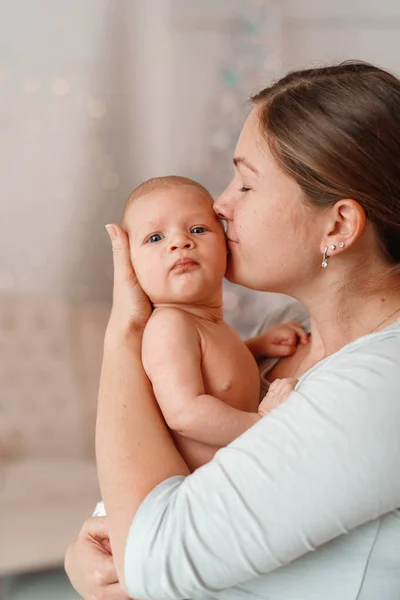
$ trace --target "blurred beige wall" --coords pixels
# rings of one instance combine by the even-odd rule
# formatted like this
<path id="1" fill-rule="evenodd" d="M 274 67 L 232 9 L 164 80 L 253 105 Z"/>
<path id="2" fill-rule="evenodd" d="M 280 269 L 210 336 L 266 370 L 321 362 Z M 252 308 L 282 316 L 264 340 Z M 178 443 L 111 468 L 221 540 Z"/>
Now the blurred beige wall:
<path id="1" fill-rule="evenodd" d="M 104 224 L 119 219 L 122 207 L 131 189 L 145 178 L 168 173 L 186 173 L 200 149 L 204 124 L 204 106 L 212 95 L 225 35 L 224 22 L 234 8 L 235 1 L 204 2 L 200 11 L 187 11 L 187 2 L 171 0 L 0 0 L 0 292 L 43 292 L 78 300 L 101 300 L 110 298 L 112 265 Z M 208 15 L 205 29 L 202 14 Z"/>
<path id="2" fill-rule="evenodd" d="M 396 0 L 338 0 L 334 3 L 320 0 L 191 0 L 0 0 L 0 292 L 38 291 L 78 300 L 102 300 L 111 298 L 111 258 L 103 224 L 120 219 L 121 208 L 131 188 L 145 178 L 168 173 L 191 174 L 197 170 L 207 149 L 207 110 L 218 92 L 218 80 L 222 62 L 230 52 L 227 21 L 248 5 L 276 6 L 276 72 L 353 57 L 364 58 L 400 72 L 400 3 Z"/>
<path id="3" fill-rule="evenodd" d="M 284 46 L 282 57 L 285 69 L 299 68 L 351 58 L 356 58 L 371 62 L 400 74 L 400 2 L 396 0 L 336 0 L 332 2 L 325 0 L 282 0 Z"/>

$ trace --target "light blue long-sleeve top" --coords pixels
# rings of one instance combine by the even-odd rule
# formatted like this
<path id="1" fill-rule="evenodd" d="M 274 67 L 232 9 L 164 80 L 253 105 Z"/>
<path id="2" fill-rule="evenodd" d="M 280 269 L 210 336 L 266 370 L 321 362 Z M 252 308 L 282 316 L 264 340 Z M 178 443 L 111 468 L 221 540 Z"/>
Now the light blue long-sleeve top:
<path id="1" fill-rule="evenodd" d="M 179 599 L 268 600 L 400 600 L 400 320 L 381 331 L 363 336 L 317 364 L 301 377 L 294 391 L 286 401 L 228 446 L 218 451 L 213 460 L 187 477 L 172 477 L 159 484 L 143 501 L 133 521 L 126 545 L 125 577 L 130 596 L 155 600 Z M 304 320 L 294 304 L 289 311 L 272 317 Z M 267 319 L 264 329 L 273 322 Z"/>

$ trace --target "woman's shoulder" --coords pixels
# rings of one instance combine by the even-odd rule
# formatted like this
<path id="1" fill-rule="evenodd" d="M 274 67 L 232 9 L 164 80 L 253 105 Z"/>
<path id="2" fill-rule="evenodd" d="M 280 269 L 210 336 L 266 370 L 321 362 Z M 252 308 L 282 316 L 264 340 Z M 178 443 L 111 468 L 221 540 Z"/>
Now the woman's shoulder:
<path id="1" fill-rule="evenodd" d="M 400 319 L 380 331 L 364 335 L 343 347 L 343 348 L 335 354 L 338 360 L 359 361 L 361 357 L 367 360 L 372 360 L 379 361 L 380 358 L 387 357 L 391 359 L 392 366 L 396 365 L 400 366 Z"/>
<path id="2" fill-rule="evenodd" d="M 365 335 L 350 343 L 334 354 L 319 362 L 299 379 L 308 386 L 325 387 L 328 394 L 333 393 L 355 394 L 366 397 L 378 395 L 383 398 L 397 397 L 400 386 L 400 320 L 381 331 L 376 333 Z"/>

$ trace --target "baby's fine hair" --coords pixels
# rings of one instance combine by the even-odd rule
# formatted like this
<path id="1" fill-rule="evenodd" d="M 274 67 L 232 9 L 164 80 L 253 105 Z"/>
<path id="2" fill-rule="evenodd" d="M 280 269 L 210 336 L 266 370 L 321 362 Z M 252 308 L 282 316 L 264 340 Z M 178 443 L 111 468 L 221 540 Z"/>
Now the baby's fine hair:
<path id="1" fill-rule="evenodd" d="M 174 175 L 168 175 L 170 176 L 157 177 L 146 180 L 133 190 L 126 203 L 123 214 L 123 220 L 129 206 L 136 200 L 141 197 L 151 194 L 152 192 L 176 188 L 189 187 L 195 188 L 199 193 L 213 201 L 213 198 L 206 188 L 196 181 L 186 177 Z"/>

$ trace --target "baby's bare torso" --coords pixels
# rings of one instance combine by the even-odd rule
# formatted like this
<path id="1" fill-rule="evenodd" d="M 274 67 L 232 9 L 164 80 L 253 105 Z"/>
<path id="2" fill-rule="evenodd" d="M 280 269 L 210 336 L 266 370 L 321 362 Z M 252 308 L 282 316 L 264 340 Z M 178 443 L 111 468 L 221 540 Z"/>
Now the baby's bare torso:
<path id="1" fill-rule="evenodd" d="M 249 412 L 257 412 L 259 403 L 259 371 L 255 360 L 250 351 L 234 330 L 223 321 L 213 322 L 203 320 L 193 316 L 193 321 L 201 341 L 201 369 L 204 383 L 205 393 L 214 396 L 234 408 Z M 211 460 L 218 448 L 188 439 L 176 432 L 172 432 L 175 443 L 179 451 L 192 471 Z"/>

